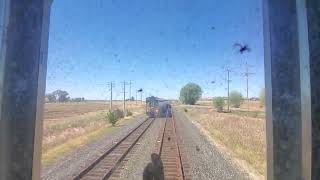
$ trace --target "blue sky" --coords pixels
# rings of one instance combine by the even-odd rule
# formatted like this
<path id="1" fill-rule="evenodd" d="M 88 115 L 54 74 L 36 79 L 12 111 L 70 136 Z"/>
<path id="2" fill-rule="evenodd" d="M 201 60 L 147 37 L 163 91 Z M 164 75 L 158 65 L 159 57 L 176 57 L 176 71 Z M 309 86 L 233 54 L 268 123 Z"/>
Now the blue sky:
<path id="1" fill-rule="evenodd" d="M 52 7 L 50 31 L 47 83 L 47 92 L 59 89 L 67 90 L 72 97 L 84 97 L 88 99 L 106 99 L 109 93 L 105 84 L 110 81 L 115 82 L 115 98 L 120 100 L 122 89 L 121 81 L 133 81 L 132 91 L 142 87 L 148 95 L 153 95 L 165 98 L 178 98 L 180 89 L 184 85 L 189 82 L 195 82 L 203 88 L 203 97 L 226 95 L 226 85 L 224 67 L 232 68 L 230 89 L 239 91 L 245 94 L 246 87 L 244 74 L 245 70 L 244 64 L 246 60 L 251 66 L 249 71 L 255 74 L 250 76 L 249 96 L 257 96 L 264 84 L 263 42 L 261 2 L 256 0 L 231 0 L 227 1 L 215 0 L 134 0 L 127 1 L 120 0 L 55 0 Z M 237 53 L 233 47 L 233 43 L 247 43 L 253 51 L 243 54 Z M 211 80 L 217 83 L 211 84 Z"/>

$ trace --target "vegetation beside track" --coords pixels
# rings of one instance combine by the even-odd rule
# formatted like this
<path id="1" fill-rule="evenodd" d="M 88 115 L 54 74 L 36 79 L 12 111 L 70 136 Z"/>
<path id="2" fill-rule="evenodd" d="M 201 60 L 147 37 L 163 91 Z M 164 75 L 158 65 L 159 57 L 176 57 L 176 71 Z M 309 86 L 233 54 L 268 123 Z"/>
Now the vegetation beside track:
<path id="1" fill-rule="evenodd" d="M 143 107 L 132 102 L 128 106 L 129 110 L 133 112 L 133 116 L 120 119 L 117 125 L 113 126 L 104 119 L 108 110 L 100 110 L 109 106 L 104 103 L 90 102 L 85 103 L 64 103 L 46 104 L 45 117 L 48 117 L 44 121 L 42 156 L 42 162 L 44 165 L 48 165 L 56 160 L 56 159 L 80 146 L 94 141 L 100 138 L 111 134 L 118 130 L 124 125 L 131 122 L 135 117 L 144 112 Z M 118 107 L 116 103 L 114 107 Z"/>
<path id="2" fill-rule="evenodd" d="M 266 151 L 265 122 L 263 108 L 257 107 L 252 108 L 252 111 L 245 111 L 247 104 L 243 105 L 240 109 L 231 109 L 231 113 L 219 113 L 212 106 L 204 107 L 207 106 L 202 104 L 199 106 L 183 106 L 178 108 L 190 118 L 198 123 L 208 132 L 209 132 L 214 141 L 222 145 L 226 148 L 238 159 L 245 160 L 251 167 L 255 169 L 257 173 L 263 176 L 265 175 L 266 162 L 265 155 Z"/>

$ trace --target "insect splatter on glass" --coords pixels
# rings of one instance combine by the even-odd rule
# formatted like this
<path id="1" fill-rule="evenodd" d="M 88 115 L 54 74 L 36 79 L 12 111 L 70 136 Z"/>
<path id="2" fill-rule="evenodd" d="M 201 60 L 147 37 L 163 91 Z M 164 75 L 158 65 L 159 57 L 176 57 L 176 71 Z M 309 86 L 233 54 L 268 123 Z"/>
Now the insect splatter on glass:
<path id="1" fill-rule="evenodd" d="M 264 84 L 262 6 L 260 1 L 233 2 L 232 6 L 228 3 L 203 0 L 201 1 L 145 1 L 141 2 L 107 1 L 77 1 L 76 6 L 73 1 L 67 2 L 54 1 L 52 8 L 46 98 L 45 124 L 43 145 L 44 153 L 42 161 L 55 167 L 60 163 L 75 163 L 70 169 L 57 168 L 59 178 L 75 173 L 79 179 L 89 177 L 102 170 L 97 167 L 77 168 L 77 164 L 89 161 L 99 149 L 110 144 L 123 146 L 120 139 L 134 127 L 141 124 L 143 134 L 131 148 L 137 151 L 130 159 L 131 150 L 123 157 L 129 157 L 129 161 L 113 167 L 115 171 L 107 175 L 111 177 L 118 173 L 120 179 L 139 179 L 143 177 L 153 177 L 157 174 L 166 177 L 168 164 L 177 162 L 169 157 L 181 157 L 179 168 L 172 167 L 173 177 L 183 175 L 197 179 L 225 179 L 229 178 L 246 179 L 250 178 L 247 172 L 240 170 L 230 162 L 222 158 L 225 151 L 216 147 L 214 143 L 219 143 L 233 152 L 233 156 L 245 160 L 260 175 L 265 174 L 265 137 Z M 68 150 L 56 156 L 55 148 L 69 147 L 75 141 L 81 141 L 75 148 L 80 150 L 74 152 L 76 159 L 69 162 L 64 162 L 63 158 L 70 158 Z M 58 175 L 48 168 L 44 173 L 47 178 Z M 216 132 L 204 137 L 198 129 L 204 132 Z M 150 124 L 143 121 L 147 118 L 155 120 Z M 154 160 L 152 152 L 161 155 Z M 241 144 L 240 148 L 242 153 L 235 148 L 236 144 Z M 208 143 L 207 139 L 218 139 L 213 143 Z M 167 148 L 175 149 L 172 153 L 167 152 Z M 123 165 L 128 170 L 119 172 Z M 86 157 L 80 156 L 83 152 L 88 153 Z M 58 157 L 62 157 L 62 161 L 55 161 Z M 176 129 L 172 135 L 170 128 Z M 91 141 L 91 134 L 96 134 Z M 105 162 L 110 157 L 106 154 Z M 256 141 L 248 141 L 248 137 Z"/>
<path id="2" fill-rule="evenodd" d="M 37 179 L 41 175 L 42 179 L 241 179 L 319 179 L 318 166 L 318 102 L 318 64 L 320 5 L 317 0 L 297 1 L 248 0 L 238 1 L 187 0 L 157 1 L 143 0 L 126 2 L 119 0 L 66 1 L 56 0 L 31 0 L 27 2 L 10 0 L 0 0 L 0 145 L 0 179 Z"/>

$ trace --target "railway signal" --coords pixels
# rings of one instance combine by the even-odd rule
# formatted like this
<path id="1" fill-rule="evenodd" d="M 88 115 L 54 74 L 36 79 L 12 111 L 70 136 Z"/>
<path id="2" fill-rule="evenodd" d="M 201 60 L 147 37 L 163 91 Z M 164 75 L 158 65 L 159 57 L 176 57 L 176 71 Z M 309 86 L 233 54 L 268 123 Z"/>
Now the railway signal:
<path id="1" fill-rule="evenodd" d="M 141 105 L 142 103 L 142 97 L 143 89 L 141 88 L 137 91 L 140 93 L 141 99 L 140 98 L 141 101 Z"/>

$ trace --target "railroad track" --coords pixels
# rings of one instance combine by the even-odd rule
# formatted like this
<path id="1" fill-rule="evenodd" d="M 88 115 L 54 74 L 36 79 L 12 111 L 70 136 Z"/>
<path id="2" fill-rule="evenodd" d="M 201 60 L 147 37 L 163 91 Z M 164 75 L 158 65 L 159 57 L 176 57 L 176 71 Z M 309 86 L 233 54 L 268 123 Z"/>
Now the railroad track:
<path id="1" fill-rule="evenodd" d="M 82 171 L 80 174 L 73 178 L 75 180 L 104 180 L 110 178 L 111 176 L 119 166 L 124 159 L 141 137 L 146 131 L 154 121 L 154 119 L 149 118 L 143 122 L 137 127 L 134 129 L 127 135 L 123 138 L 107 151 L 100 157 Z"/>
<path id="2" fill-rule="evenodd" d="M 161 131 L 161 135 L 158 140 L 159 144 L 155 152 L 159 154 L 163 164 L 164 175 L 164 179 L 168 180 L 172 179 L 179 180 L 184 180 L 186 179 L 184 173 L 183 165 L 181 159 L 181 155 L 179 147 L 177 140 L 175 124 L 175 122 L 174 118 L 166 118 L 166 119 Z"/>

